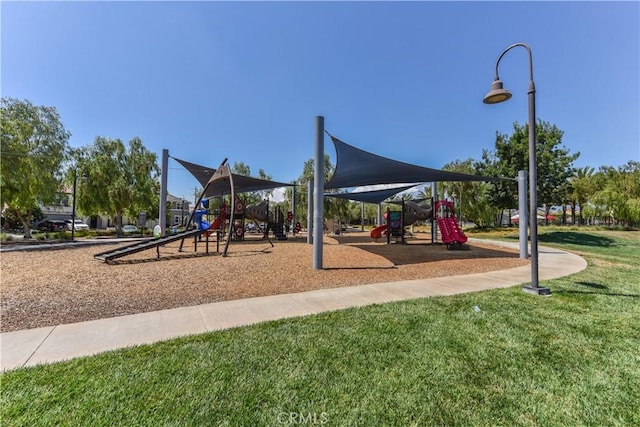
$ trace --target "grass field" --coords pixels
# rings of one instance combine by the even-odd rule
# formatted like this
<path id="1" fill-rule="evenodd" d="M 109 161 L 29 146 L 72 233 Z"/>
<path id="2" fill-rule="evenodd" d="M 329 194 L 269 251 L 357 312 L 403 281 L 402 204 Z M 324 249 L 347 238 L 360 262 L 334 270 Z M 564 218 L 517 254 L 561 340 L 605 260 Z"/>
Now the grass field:
<path id="1" fill-rule="evenodd" d="M 218 425 L 241 426 L 309 425 L 411 426 L 436 425 L 504 426 L 523 425 L 560 426 L 576 425 L 613 426 L 640 425 L 640 232 L 547 230 L 542 226 L 539 244 L 573 250 L 586 258 L 590 267 L 576 275 L 541 283 L 552 290 L 552 297 L 537 297 L 514 288 L 372 306 L 274 322 L 137 347 L 57 364 L 16 370 L 1 375 L 2 425 Z"/>

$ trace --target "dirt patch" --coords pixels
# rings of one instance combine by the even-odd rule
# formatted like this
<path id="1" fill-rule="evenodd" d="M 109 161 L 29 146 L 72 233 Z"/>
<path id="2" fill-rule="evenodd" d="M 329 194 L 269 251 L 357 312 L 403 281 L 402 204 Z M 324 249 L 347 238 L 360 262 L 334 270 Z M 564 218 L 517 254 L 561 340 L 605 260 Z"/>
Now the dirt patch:
<path id="1" fill-rule="evenodd" d="M 528 264 L 527 260 L 518 259 L 518 251 L 473 242 L 466 250 L 448 250 L 442 245 L 429 243 L 427 235 L 410 238 L 406 244 L 373 242 L 366 233 L 350 233 L 344 236 L 326 237 L 323 247 L 323 270 L 313 270 L 313 246 L 306 243 L 306 237 L 274 242 L 274 248 L 265 240 L 252 239 L 230 245 L 227 258 L 217 254 L 204 255 L 204 246 L 200 243 L 195 253 L 193 241 L 185 241 L 183 252 L 179 251 L 179 243 L 174 243 L 160 249 L 160 258 L 153 249 L 122 258 L 110 265 L 95 259 L 95 254 L 120 245 L 106 245 L 37 251 L 4 252 L 0 254 L 1 279 L 0 330 L 5 332 L 221 301 L 381 282 L 439 277 L 507 269 Z M 215 250 L 215 243 L 210 245 L 210 250 Z"/>

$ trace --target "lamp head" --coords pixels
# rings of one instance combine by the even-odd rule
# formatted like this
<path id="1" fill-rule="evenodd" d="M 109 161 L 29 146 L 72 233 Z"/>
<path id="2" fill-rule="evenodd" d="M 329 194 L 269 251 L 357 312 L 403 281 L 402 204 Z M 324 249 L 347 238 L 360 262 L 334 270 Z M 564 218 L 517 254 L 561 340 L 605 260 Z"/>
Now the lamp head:
<path id="1" fill-rule="evenodd" d="M 508 90 L 504 89 L 502 81 L 497 77 L 491 85 L 491 89 L 483 99 L 483 103 L 488 104 L 494 104 L 502 102 L 507 100 L 511 98 L 512 94 Z"/>

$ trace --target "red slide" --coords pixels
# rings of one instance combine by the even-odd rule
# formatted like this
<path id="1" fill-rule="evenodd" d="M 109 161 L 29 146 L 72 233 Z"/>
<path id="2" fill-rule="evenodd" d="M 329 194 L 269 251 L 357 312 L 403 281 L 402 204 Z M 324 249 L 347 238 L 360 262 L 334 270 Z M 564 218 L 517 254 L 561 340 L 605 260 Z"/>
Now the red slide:
<path id="1" fill-rule="evenodd" d="M 442 239 L 443 243 L 448 245 L 454 243 L 463 244 L 461 243 L 466 243 L 468 239 L 464 232 L 460 229 L 455 217 L 448 217 L 446 218 L 438 218 L 437 221 L 441 231 Z"/>
<path id="2" fill-rule="evenodd" d="M 219 228 L 221 219 L 223 219 L 222 216 L 218 216 L 212 223 L 209 228 L 211 230 L 215 230 Z"/>
<path id="3" fill-rule="evenodd" d="M 370 234 L 371 238 L 376 239 L 381 238 L 383 234 L 384 230 L 385 232 L 387 228 L 387 224 L 378 226 L 371 230 Z"/>
<path id="4" fill-rule="evenodd" d="M 209 228 L 205 231 L 204 236 L 208 236 L 212 234 L 214 231 L 219 229 L 222 223 L 223 224 L 226 220 L 226 208 L 224 205 L 223 208 L 221 215 L 218 216 L 211 224 Z"/>
<path id="5" fill-rule="evenodd" d="M 213 232 L 219 228 L 220 222 L 221 217 L 217 217 L 211 224 L 210 227 L 202 234 L 206 237 L 210 236 Z"/>

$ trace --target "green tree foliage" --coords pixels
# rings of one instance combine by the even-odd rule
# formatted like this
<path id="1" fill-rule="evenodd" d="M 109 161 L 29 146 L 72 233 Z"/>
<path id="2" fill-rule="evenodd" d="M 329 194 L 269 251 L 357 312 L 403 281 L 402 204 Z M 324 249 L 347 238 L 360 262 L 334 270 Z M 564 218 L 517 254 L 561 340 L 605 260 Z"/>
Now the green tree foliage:
<path id="1" fill-rule="evenodd" d="M 593 185 L 596 189 L 585 208 L 585 215 L 593 219 L 599 217 L 604 219 L 606 223 L 616 222 L 631 226 L 640 224 L 640 162 L 630 161 L 626 164 L 617 168 L 606 166 L 600 167 L 599 171 L 593 177 Z"/>
<path id="2" fill-rule="evenodd" d="M 240 196 L 247 205 L 260 203 L 259 202 L 264 199 L 272 196 L 274 190 L 264 190 L 262 191 L 248 192 L 241 195 Z M 231 170 L 233 174 L 240 175 L 250 177 L 252 176 L 250 167 L 241 161 L 242 162 L 235 162 Z M 259 169 L 257 178 L 265 180 L 273 180 L 272 176 L 266 173 L 263 169 Z"/>
<path id="3" fill-rule="evenodd" d="M 430 200 L 432 197 L 432 189 L 431 185 L 426 185 L 421 188 L 421 189 L 417 191 L 417 197 L 423 199 Z"/>
<path id="4" fill-rule="evenodd" d="M 1 146 L 0 186 L 2 203 L 12 209 L 23 226 L 25 237 L 31 237 L 31 226 L 36 205 L 51 203 L 60 190 L 62 167 L 68 153 L 68 141 L 70 134 L 61 122 L 59 115 L 54 107 L 35 106 L 28 101 L 3 97 L 0 102 Z"/>
<path id="5" fill-rule="evenodd" d="M 92 145 L 73 151 L 78 176 L 77 205 L 78 211 L 87 214 L 102 214 L 111 217 L 120 235 L 123 217 L 136 218 L 141 211 L 147 212 L 148 217 L 157 217 L 160 187 L 159 178 L 160 169 L 157 163 L 157 155 L 147 150 L 140 139 L 136 137 L 130 140 L 128 149 L 120 139 L 97 137 Z M 67 179 L 72 180 L 74 171 L 70 170 L 67 175 Z"/>
<path id="6" fill-rule="evenodd" d="M 251 174 L 250 167 L 243 162 L 239 162 L 234 162 L 234 164 L 231 170 L 234 174 L 245 176 L 251 176 Z"/>
<path id="7" fill-rule="evenodd" d="M 298 184 L 307 186 L 308 182 L 314 179 L 314 159 L 310 159 L 305 162 L 303 166 L 303 170 L 301 175 L 298 179 Z M 331 161 L 331 159 L 329 155 L 325 153 L 324 158 L 324 165 L 323 176 L 326 183 L 333 174 L 335 167 Z"/>
<path id="8" fill-rule="evenodd" d="M 16 230 L 23 229 L 23 223 L 20 218 L 19 213 L 15 208 L 7 207 L 2 213 L 4 221 L 3 224 L 3 228 L 7 230 Z M 32 227 L 36 224 L 44 220 L 46 216 L 45 215 L 42 210 L 39 206 L 32 207 L 32 218 L 31 225 Z"/>
<path id="9" fill-rule="evenodd" d="M 596 190 L 594 176 L 594 168 L 589 166 L 581 168 L 577 168 L 574 170 L 574 174 L 570 179 L 570 184 L 571 192 L 569 196 L 569 200 L 572 208 L 572 223 L 582 225 L 584 222 L 582 206 L 583 208 Z M 575 214 L 576 210 L 576 205 L 580 207 L 578 221 L 576 222 Z"/>
<path id="10" fill-rule="evenodd" d="M 454 203 L 461 204 L 461 206 L 456 206 L 456 210 L 461 210 L 465 219 L 474 223 L 480 227 L 485 227 L 492 224 L 498 210 L 496 206 L 491 203 L 488 194 L 489 188 L 502 185 L 500 182 L 487 183 L 483 182 L 444 182 L 440 184 L 440 191 L 443 195 L 445 191 L 454 199 Z M 473 159 L 469 158 L 463 161 L 458 160 L 448 163 L 443 166 L 443 170 L 471 175 L 477 175 L 478 171 L 476 163 Z"/>
<path id="11" fill-rule="evenodd" d="M 484 175 L 491 175 L 506 178 L 512 178 L 512 180 L 503 180 L 493 183 L 489 191 L 489 199 L 492 205 L 501 210 L 515 207 L 517 203 L 517 183 L 516 179 L 518 170 L 529 170 L 529 146 L 528 124 L 522 125 L 514 122 L 512 135 L 496 133 L 495 147 L 493 151 L 485 150 L 478 165 L 478 170 Z M 548 122 L 539 120 L 536 126 L 537 191 L 538 204 L 547 206 L 547 215 L 551 206 L 561 204 L 567 200 L 571 191 L 568 179 L 574 175 L 573 162 L 579 157 L 579 153 L 571 154 L 569 149 L 562 145 L 563 131 Z"/>
<path id="12" fill-rule="evenodd" d="M 510 179 L 511 169 L 506 163 L 502 162 L 500 155 L 505 156 L 509 155 L 506 153 L 493 152 L 489 150 L 483 150 L 482 159 L 474 164 L 479 173 L 484 176 L 492 176 L 506 178 L 486 184 L 483 188 L 483 192 L 476 195 L 485 198 L 477 200 L 483 203 L 473 206 L 483 213 L 478 212 L 484 226 L 495 223 L 499 213 L 501 219 L 497 222 L 502 224 L 502 212 L 506 209 L 511 209 L 517 206 L 518 201 L 517 186 L 517 181 Z M 496 146 L 500 147 L 500 151 L 508 151 L 503 148 L 506 146 L 504 135 L 497 135 Z"/>
<path id="13" fill-rule="evenodd" d="M 296 193 L 297 200 L 296 203 L 296 217 L 302 223 L 306 223 L 308 204 L 308 183 L 314 179 L 314 159 L 310 159 L 304 162 L 302 173 L 297 181 L 298 186 Z M 324 198 L 324 214 L 325 218 L 347 217 L 348 209 L 348 201 L 340 199 L 330 198 Z M 325 153 L 324 158 L 324 163 L 323 174 L 325 183 L 332 175 L 335 167 L 332 163 L 329 155 Z M 291 199 L 291 189 L 287 189 L 285 193 L 288 199 Z"/>

